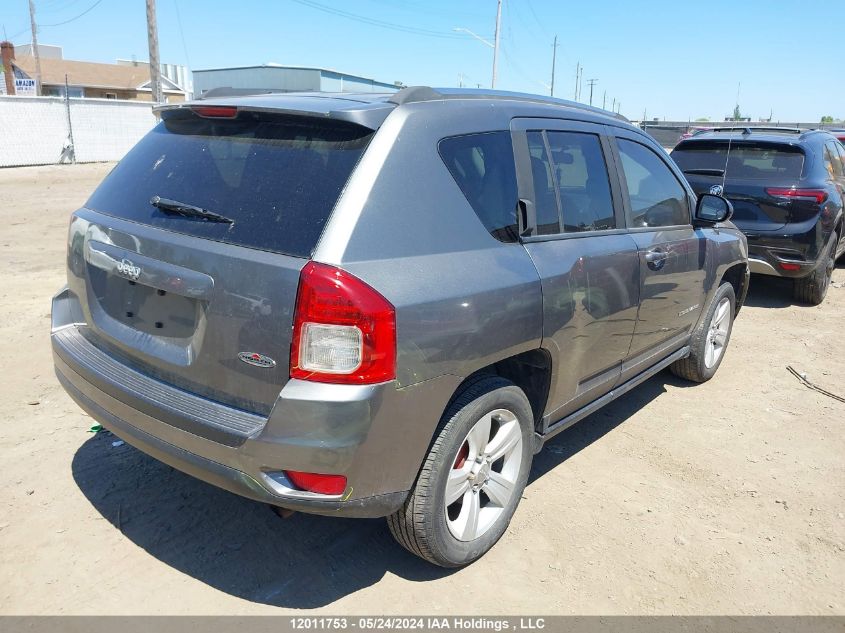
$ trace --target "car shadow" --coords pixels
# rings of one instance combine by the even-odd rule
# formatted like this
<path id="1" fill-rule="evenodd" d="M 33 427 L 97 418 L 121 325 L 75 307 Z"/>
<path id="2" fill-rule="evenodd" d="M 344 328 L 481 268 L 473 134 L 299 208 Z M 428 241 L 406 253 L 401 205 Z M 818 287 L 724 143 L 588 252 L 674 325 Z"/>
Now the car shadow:
<path id="1" fill-rule="evenodd" d="M 695 385 L 676 377 L 666 369 L 571 427 L 552 438 L 534 458 L 531 474 L 529 478 L 529 485 L 550 471 L 622 424 L 655 399 L 666 391 L 666 384 L 678 387 L 689 387 Z"/>
<path id="2" fill-rule="evenodd" d="M 72 472 L 77 485 L 99 513 L 131 541 L 167 565 L 221 591 L 252 602 L 282 607 L 307 609 L 324 606 L 379 581 L 388 572 L 412 581 L 427 581 L 448 575 L 451 571 L 435 567 L 407 553 L 392 538 L 383 519 L 348 519 L 299 514 L 281 520 L 269 506 L 243 498 L 177 471 L 126 444 L 116 448 L 111 445 L 117 437 L 103 431 L 82 444 L 72 459 Z"/>
<path id="3" fill-rule="evenodd" d="M 745 302 L 745 306 L 771 308 L 784 308 L 802 304 L 793 300 L 793 280 L 766 275 L 753 274 L 751 278 L 749 289 Z"/>
<path id="4" fill-rule="evenodd" d="M 297 514 L 283 521 L 268 506 L 234 495 L 177 471 L 126 444 L 113 446 L 116 437 L 103 431 L 81 444 L 72 461 L 72 473 L 77 485 L 99 513 L 131 541 L 162 562 L 218 590 L 249 601 L 274 606 L 305 609 L 321 607 L 378 582 L 387 572 L 408 580 L 420 582 L 446 577 L 454 571 L 438 568 L 407 553 L 392 538 L 383 519 L 348 519 Z M 665 384 L 681 386 L 685 383 L 664 371 L 558 436 L 535 458 L 529 484 L 611 431 L 665 391 Z"/>

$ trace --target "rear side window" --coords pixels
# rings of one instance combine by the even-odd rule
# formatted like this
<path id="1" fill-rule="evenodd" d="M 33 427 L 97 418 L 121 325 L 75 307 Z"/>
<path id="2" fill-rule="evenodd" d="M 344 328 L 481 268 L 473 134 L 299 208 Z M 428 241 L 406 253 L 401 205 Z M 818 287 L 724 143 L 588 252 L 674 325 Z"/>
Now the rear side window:
<path id="1" fill-rule="evenodd" d="M 445 138 L 440 141 L 438 147 L 442 159 L 475 213 L 493 237 L 504 242 L 515 242 L 518 238 L 516 208 L 518 199 L 514 158 L 510 131 L 498 131 Z"/>
<path id="2" fill-rule="evenodd" d="M 845 175 L 845 147 L 839 141 L 833 144 L 839 155 L 841 163 L 843 167 L 843 175 Z"/>
<path id="3" fill-rule="evenodd" d="M 655 227 L 685 225 L 690 223 L 690 212 L 685 189 L 666 164 L 655 152 L 641 144 L 623 139 L 618 139 L 618 146 L 630 203 L 629 225 L 633 227 Z"/>
<path id="4" fill-rule="evenodd" d="M 119 163 L 89 199 L 87 207 L 129 220 L 199 237 L 302 257 L 309 257 L 344 186 L 372 136 L 372 130 L 353 125 L 306 118 L 242 112 L 234 119 L 205 119 L 186 110 L 172 113 L 141 140 Z M 218 223 L 166 213 L 149 204 L 153 195 L 192 205 L 232 218 L 233 224 Z"/>
<path id="5" fill-rule="evenodd" d="M 795 180 L 800 178 L 804 162 L 804 154 L 801 149 L 794 146 L 765 143 L 732 142 L 728 156 L 728 141 L 696 141 L 682 144 L 672 152 L 672 157 L 684 173 L 721 176 L 727 167 L 726 177 L 730 178 L 760 180 Z"/>
<path id="6" fill-rule="evenodd" d="M 843 175 L 843 167 L 842 162 L 834 142 L 830 142 L 825 145 L 825 165 L 827 170 L 832 178 L 841 178 Z"/>

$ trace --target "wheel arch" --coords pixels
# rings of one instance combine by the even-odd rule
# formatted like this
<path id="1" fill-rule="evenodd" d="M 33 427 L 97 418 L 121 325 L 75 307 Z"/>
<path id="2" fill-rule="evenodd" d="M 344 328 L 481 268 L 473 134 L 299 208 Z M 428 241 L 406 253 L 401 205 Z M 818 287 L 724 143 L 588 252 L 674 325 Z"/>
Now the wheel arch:
<path id="1" fill-rule="evenodd" d="M 524 392 L 531 406 L 535 428 L 541 422 L 548 398 L 551 384 L 552 368 L 552 361 L 551 354 L 545 349 L 537 348 L 497 361 L 477 370 L 465 378 L 458 386 L 446 405 L 444 411 L 448 410 L 452 403 L 468 388 L 479 380 L 491 376 L 496 376 L 504 378 L 512 382 Z"/>
<path id="2" fill-rule="evenodd" d="M 721 277 L 718 286 L 725 282 L 730 283 L 733 287 L 736 299 L 735 311 L 735 315 L 739 313 L 740 309 L 744 303 L 748 290 L 750 282 L 750 276 L 748 272 L 748 264 L 745 262 L 738 262 L 726 268 Z"/>

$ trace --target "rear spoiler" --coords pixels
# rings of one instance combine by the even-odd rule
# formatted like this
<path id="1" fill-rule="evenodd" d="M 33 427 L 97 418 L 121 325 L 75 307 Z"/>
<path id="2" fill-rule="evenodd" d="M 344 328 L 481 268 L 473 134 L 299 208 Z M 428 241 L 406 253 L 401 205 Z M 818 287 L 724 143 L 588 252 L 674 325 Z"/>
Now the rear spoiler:
<path id="1" fill-rule="evenodd" d="M 264 94 L 225 98 L 204 99 L 181 103 L 160 105 L 153 108 L 153 112 L 157 117 L 164 119 L 176 112 L 188 110 L 222 109 L 235 108 L 240 111 L 299 116 L 321 119 L 330 119 L 358 125 L 373 130 L 379 129 L 389 113 L 397 106 L 386 101 L 374 101 L 368 102 L 339 98 L 333 95 L 301 93 L 297 94 L 265 93 Z"/>

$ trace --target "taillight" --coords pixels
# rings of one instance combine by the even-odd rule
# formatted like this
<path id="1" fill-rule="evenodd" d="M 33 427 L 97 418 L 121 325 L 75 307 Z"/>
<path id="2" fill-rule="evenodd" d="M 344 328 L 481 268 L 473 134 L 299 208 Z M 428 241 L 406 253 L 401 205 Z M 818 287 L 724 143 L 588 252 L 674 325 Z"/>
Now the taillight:
<path id="1" fill-rule="evenodd" d="M 801 188 L 767 188 L 766 193 L 775 197 L 815 201 L 818 205 L 822 203 L 827 199 L 828 195 L 827 191 L 820 189 L 802 189 Z"/>
<path id="2" fill-rule="evenodd" d="M 331 475 L 301 472 L 297 471 L 284 471 L 288 478 L 298 489 L 322 494 L 337 495 L 343 493 L 346 487 L 347 481 L 347 477 L 340 475 Z"/>
<path id="3" fill-rule="evenodd" d="M 319 382 L 346 384 L 372 384 L 394 379 L 396 367 L 396 328 L 394 307 L 381 295 L 362 281 L 349 273 L 329 265 L 310 262 L 301 270 L 294 320 L 290 359 L 290 378 Z"/>
<path id="4" fill-rule="evenodd" d="M 778 262 L 781 269 L 789 271 L 797 271 L 801 268 L 800 264 L 787 262 Z"/>
<path id="5" fill-rule="evenodd" d="M 198 115 L 207 118 L 236 118 L 238 113 L 237 107 L 229 106 L 194 106 L 190 109 Z"/>

